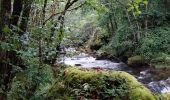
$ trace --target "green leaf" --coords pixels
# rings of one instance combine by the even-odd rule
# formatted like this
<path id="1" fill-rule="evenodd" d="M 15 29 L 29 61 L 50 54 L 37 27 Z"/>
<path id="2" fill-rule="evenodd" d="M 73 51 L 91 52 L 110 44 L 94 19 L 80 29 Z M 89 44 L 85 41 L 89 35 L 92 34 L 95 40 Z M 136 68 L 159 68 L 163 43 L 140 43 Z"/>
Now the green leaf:
<path id="1" fill-rule="evenodd" d="M 9 51 L 10 49 L 10 44 L 5 42 L 1 42 L 0 48 L 3 50 L 5 50 Z"/>
<path id="2" fill-rule="evenodd" d="M 128 12 L 132 10 L 133 9 L 135 8 L 132 6 L 127 9 Z"/>
<path id="3" fill-rule="evenodd" d="M 9 33 L 10 32 L 10 28 L 6 25 L 3 29 L 2 31 L 5 33 Z"/>
<path id="4" fill-rule="evenodd" d="M 138 3 L 142 2 L 142 0 L 134 0 L 134 2 Z"/>
<path id="5" fill-rule="evenodd" d="M 148 3 L 148 1 L 143 1 L 143 4 L 147 5 Z"/>

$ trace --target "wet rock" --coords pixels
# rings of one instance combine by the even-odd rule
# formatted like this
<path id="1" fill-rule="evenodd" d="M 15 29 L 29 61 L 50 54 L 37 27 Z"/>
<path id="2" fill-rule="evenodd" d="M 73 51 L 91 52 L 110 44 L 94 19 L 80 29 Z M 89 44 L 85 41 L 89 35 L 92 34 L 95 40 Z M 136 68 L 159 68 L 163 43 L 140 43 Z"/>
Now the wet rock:
<path id="1" fill-rule="evenodd" d="M 151 77 L 151 73 L 149 73 L 149 70 L 145 70 L 140 72 L 140 76 L 142 76 L 146 78 Z"/>
<path id="2" fill-rule="evenodd" d="M 148 73 L 147 69 L 146 71 L 141 71 L 140 74 L 144 76 Z"/>
<path id="3" fill-rule="evenodd" d="M 170 84 L 170 77 L 165 81 L 168 81 L 166 82 Z"/>
<path id="4" fill-rule="evenodd" d="M 92 45 L 90 45 L 90 49 L 93 50 L 99 50 L 102 46 L 103 45 L 94 44 Z"/>
<path id="5" fill-rule="evenodd" d="M 168 79 L 168 78 L 170 75 L 170 69 L 152 69 L 148 72 L 152 74 L 152 76 L 158 80 L 164 79 Z"/>
<path id="6" fill-rule="evenodd" d="M 162 80 L 160 81 L 154 82 L 150 82 L 148 85 L 148 86 L 151 90 L 152 91 L 158 93 L 166 93 L 170 92 L 170 84 L 165 81 L 166 80 Z"/>
<path id="7" fill-rule="evenodd" d="M 141 80 L 146 78 L 142 76 L 139 76 L 138 79 Z"/>
<path id="8" fill-rule="evenodd" d="M 75 66 L 83 66 L 80 64 L 75 64 Z"/>
<path id="9" fill-rule="evenodd" d="M 128 62 L 127 62 L 129 66 L 134 67 L 147 66 L 147 64 L 144 59 L 144 57 L 138 55 L 136 56 L 135 56 L 128 58 Z"/>

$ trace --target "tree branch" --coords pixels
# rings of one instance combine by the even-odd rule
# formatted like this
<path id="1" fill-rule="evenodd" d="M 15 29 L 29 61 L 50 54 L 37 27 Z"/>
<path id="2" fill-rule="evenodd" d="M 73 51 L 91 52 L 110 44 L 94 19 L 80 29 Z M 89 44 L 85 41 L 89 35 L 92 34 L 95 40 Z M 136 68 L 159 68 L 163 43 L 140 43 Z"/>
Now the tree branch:
<path id="1" fill-rule="evenodd" d="M 86 3 L 82 3 L 82 4 L 74 8 L 65 10 L 54 14 L 49 17 L 49 18 L 45 20 L 43 24 L 46 24 L 49 20 L 58 15 L 65 12 L 69 11 L 76 10 L 84 5 Z"/>

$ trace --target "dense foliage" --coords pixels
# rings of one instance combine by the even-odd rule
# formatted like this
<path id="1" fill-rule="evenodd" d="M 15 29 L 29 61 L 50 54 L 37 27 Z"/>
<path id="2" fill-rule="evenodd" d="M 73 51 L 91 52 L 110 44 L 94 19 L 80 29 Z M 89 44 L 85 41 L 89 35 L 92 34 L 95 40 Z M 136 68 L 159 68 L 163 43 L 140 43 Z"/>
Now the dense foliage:
<path id="1" fill-rule="evenodd" d="M 149 65 L 158 64 L 164 67 L 169 67 L 170 63 L 170 0 L 0 0 L 0 100 L 17 100 L 24 99 L 39 100 L 44 99 L 51 85 L 54 84 L 54 80 L 61 78 L 61 71 L 56 62 L 60 60 L 60 55 L 65 53 L 64 49 L 70 47 L 78 48 L 84 52 L 93 53 L 96 55 L 119 59 L 125 62 L 129 62 L 133 63 L 141 58 L 143 62 Z M 123 84 L 119 86 L 111 85 L 108 82 L 112 83 L 117 82 L 126 83 L 126 80 L 122 78 L 114 78 L 105 76 L 101 81 L 101 83 L 96 80 L 89 80 L 93 82 L 90 84 L 82 83 L 88 88 L 88 84 L 92 85 L 91 90 L 85 91 L 87 90 L 82 91 L 82 84 L 70 83 L 68 86 L 72 88 L 76 85 L 79 86 L 77 90 L 70 92 L 75 92 L 71 95 L 74 99 L 82 94 L 86 98 L 93 98 L 93 95 L 89 94 L 92 92 L 98 92 L 95 86 L 98 84 L 102 87 L 97 88 L 100 90 L 97 96 L 102 99 L 107 99 L 126 96 L 128 87 Z M 80 80 L 77 78 L 76 80 L 80 82 L 85 80 Z M 70 80 L 75 77 L 69 76 Z M 62 92 L 62 90 L 58 92 Z"/>
<path id="2" fill-rule="evenodd" d="M 169 50 L 170 44 L 169 37 L 169 6 L 166 4 L 170 1 L 164 0 L 153 0 L 155 1 L 147 0 L 122 0 L 124 1 L 118 0 L 111 0 L 105 1 L 105 0 L 95 1 L 102 6 L 99 8 L 94 5 L 90 5 L 90 7 L 88 7 L 82 8 L 82 12 L 86 14 L 87 15 L 83 18 L 82 16 L 82 19 L 78 18 L 79 22 L 80 23 L 76 22 L 76 24 L 82 23 L 85 19 L 87 20 L 83 27 L 81 24 L 82 29 L 90 30 L 92 36 L 88 37 L 87 35 L 85 39 L 90 39 L 85 41 L 84 41 L 87 47 L 88 47 L 94 50 L 99 50 L 99 53 L 104 52 L 105 52 L 109 55 L 110 55 L 118 57 L 123 60 L 126 58 L 136 55 L 140 55 L 145 57 L 146 60 L 150 62 L 153 59 L 158 55 L 156 54 L 162 53 L 166 54 L 168 56 L 170 51 Z M 82 30 L 77 31 L 73 31 L 72 33 L 77 33 L 81 34 L 75 36 L 81 36 L 83 39 L 84 33 L 86 36 L 89 32 Z M 84 12 L 85 8 L 88 12 Z M 80 13 L 80 11 L 78 11 L 74 13 Z M 111 50 L 115 52 L 107 52 Z M 94 27 L 90 28 L 86 26 Z M 78 40 L 81 41 L 82 39 Z"/>

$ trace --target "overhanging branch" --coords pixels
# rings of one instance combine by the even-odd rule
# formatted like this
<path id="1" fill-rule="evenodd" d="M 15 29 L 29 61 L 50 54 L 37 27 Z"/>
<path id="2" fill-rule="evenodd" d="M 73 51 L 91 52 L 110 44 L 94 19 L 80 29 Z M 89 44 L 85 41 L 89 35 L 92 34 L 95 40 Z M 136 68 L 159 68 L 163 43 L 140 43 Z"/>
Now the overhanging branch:
<path id="1" fill-rule="evenodd" d="M 58 15 L 68 11 L 76 10 L 81 7 L 85 4 L 85 2 L 76 7 L 75 8 L 69 9 L 68 8 L 63 11 L 56 13 L 52 15 L 47 19 L 44 21 L 43 25 L 45 25 L 49 20 Z M 69 4 L 70 7 L 73 3 L 72 1 L 72 4 Z"/>

